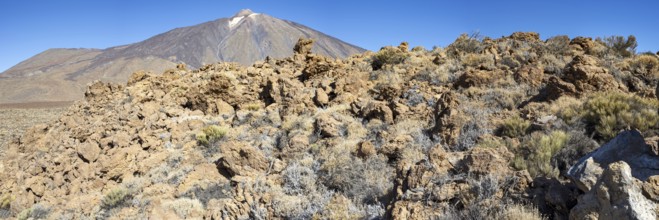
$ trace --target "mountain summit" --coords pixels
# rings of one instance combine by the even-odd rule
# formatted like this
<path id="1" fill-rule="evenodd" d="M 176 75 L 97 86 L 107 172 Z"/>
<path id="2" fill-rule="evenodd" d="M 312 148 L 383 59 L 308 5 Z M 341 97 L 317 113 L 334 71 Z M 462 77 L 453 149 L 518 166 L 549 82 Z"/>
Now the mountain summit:
<path id="1" fill-rule="evenodd" d="M 275 58 L 287 57 L 293 54 L 292 48 L 300 37 L 316 39 L 312 52 L 339 59 L 365 50 L 300 24 L 244 9 L 229 18 L 223 18 L 188 27 L 177 28 L 137 43 L 103 49 L 50 49 L 18 64 L 0 75 L 0 103 L 46 101 L 63 101 L 80 99 L 85 85 L 95 80 L 124 83 L 132 72 L 140 70 L 150 70 L 160 72 L 173 67 L 180 62 L 194 68 L 220 61 L 235 62 L 247 65 L 269 56 Z"/>

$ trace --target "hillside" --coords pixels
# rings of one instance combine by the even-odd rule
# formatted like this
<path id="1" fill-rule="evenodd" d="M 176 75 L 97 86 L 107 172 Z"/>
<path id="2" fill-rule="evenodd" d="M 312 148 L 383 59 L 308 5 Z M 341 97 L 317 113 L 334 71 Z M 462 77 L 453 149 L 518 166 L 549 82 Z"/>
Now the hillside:
<path id="1" fill-rule="evenodd" d="M 293 55 L 291 49 L 298 38 L 302 37 L 318 39 L 312 50 L 316 53 L 335 58 L 343 58 L 353 54 L 364 52 L 365 50 L 297 23 L 272 17 L 265 14 L 255 13 L 246 9 L 229 18 L 223 18 L 193 26 L 177 28 L 137 43 L 103 49 L 50 49 L 22 62 L 0 74 L 0 103 L 59 101 L 69 101 L 81 99 L 86 85 L 95 80 L 101 80 L 105 82 L 124 83 L 132 72 L 143 70 L 148 70 L 158 73 L 182 63 L 194 68 L 220 61 L 235 62 L 247 65 L 267 57 L 281 58 Z"/>
<path id="2" fill-rule="evenodd" d="M 102 219 L 152 218 L 157 219 L 538 219 L 654 219 L 659 211 L 659 101 L 656 96 L 659 61 L 656 55 L 626 55 L 600 41 L 579 37 L 571 39 L 561 35 L 541 42 L 537 33 L 514 33 L 509 37 L 477 39 L 461 36 L 447 48 L 408 48 L 407 43 L 338 60 L 310 52 L 314 41 L 301 39 L 293 46 L 294 55 L 280 59 L 270 58 L 245 66 L 234 63 L 217 63 L 190 70 L 182 64 L 159 75 L 141 71 L 132 74 L 125 85 L 95 82 L 86 89 L 84 100 L 78 101 L 54 123 L 35 126 L 0 152 L 0 216 L 9 218 Z"/>

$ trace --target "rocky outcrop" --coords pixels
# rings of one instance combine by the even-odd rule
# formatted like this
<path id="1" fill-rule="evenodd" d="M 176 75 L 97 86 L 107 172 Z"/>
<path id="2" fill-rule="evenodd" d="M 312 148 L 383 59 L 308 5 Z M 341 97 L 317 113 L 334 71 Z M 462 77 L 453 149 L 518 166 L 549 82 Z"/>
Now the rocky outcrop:
<path id="1" fill-rule="evenodd" d="M 637 130 L 628 130 L 621 133 L 609 142 L 579 160 L 574 166 L 570 168 L 567 174 L 585 194 L 579 197 L 579 202 L 570 212 L 570 219 L 654 219 L 659 214 L 656 192 L 656 180 L 659 175 L 659 155 L 653 145 L 657 138 L 649 138 L 645 140 Z"/>
<path id="2" fill-rule="evenodd" d="M 564 95 L 567 95 L 575 97 L 580 97 L 586 94 L 598 91 L 626 91 L 627 89 L 624 85 L 619 83 L 608 71 L 607 69 L 598 64 L 599 61 L 595 57 L 588 55 L 576 55 L 573 59 L 564 69 L 564 75 L 561 77 L 551 76 L 548 80 L 540 95 L 536 97 L 540 100 L 555 100 Z"/>
<path id="3" fill-rule="evenodd" d="M 631 173 L 633 177 L 642 181 L 647 180 L 650 176 L 659 175 L 659 155 L 651 145 L 647 143 L 638 130 L 629 130 L 620 133 L 613 139 L 596 150 L 583 157 L 573 166 L 569 169 L 568 176 L 574 180 L 581 190 L 585 191 L 589 191 L 595 183 L 599 180 L 601 175 L 609 164 L 620 161 L 626 162 L 631 169 Z"/>
<path id="4" fill-rule="evenodd" d="M 578 204 L 571 210 L 570 219 L 645 219 L 649 220 L 656 219 L 659 213 L 658 209 L 658 204 L 646 198 L 642 193 L 641 184 L 632 174 L 632 169 L 626 162 L 618 161 L 607 165 L 600 178 L 585 195 L 580 196 Z"/>

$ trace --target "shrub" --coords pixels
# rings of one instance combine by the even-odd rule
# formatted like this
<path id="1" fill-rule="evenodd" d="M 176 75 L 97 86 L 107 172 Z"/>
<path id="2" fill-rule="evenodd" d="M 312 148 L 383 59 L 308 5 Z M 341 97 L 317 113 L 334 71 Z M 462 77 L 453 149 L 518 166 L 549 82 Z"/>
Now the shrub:
<path id="1" fill-rule="evenodd" d="M 465 53 L 479 53 L 483 50 L 483 46 L 481 41 L 482 37 L 479 32 L 475 32 L 468 36 L 466 33 L 461 34 L 454 42 L 447 47 L 447 55 L 454 57 L 458 57 Z"/>
<path id="2" fill-rule="evenodd" d="M 641 76 L 646 79 L 651 80 L 659 78 L 659 60 L 656 55 L 647 55 L 645 54 L 637 56 L 629 61 L 629 69 L 634 73 Z"/>
<path id="3" fill-rule="evenodd" d="M 44 206 L 40 204 L 36 204 L 31 207 L 20 212 L 18 216 L 17 215 L 17 219 L 21 220 L 32 219 L 46 219 L 48 216 L 50 212 L 50 208 Z"/>
<path id="4" fill-rule="evenodd" d="M 648 98 L 643 98 L 632 94 L 628 94 L 617 92 L 610 92 L 606 93 L 599 93 L 592 96 L 589 100 L 585 102 L 581 110 L 583 119 L 588 127 L 597 132 L 600 136 L 606 140 L 613 138 L 620 130 L 627 128 L 637 129 L 643 132 L 658 128 L 659 118 L 657 111 L 659 108 L 659 100 Z"/>
<path id="5" fill-rule="evenodd" d="M 293 195 L 297 195 L 304 194 L 312 192 L 316 189 L 316 174 L 311 168 L 300 165 L 296 162 L 294 162 L 286 168 L 282 173 L 284 188 L 283 186 L 285 192 Z"/>
<path id="6" fill-rule="evenodd" d="M 623 57 L 630 57 L 635 54 L 635 49 L 636 51 L 637 44 L 635 36 L 631 35 L 626 38 L 622 36 L 610 36 L 603 39 L 597 39 L 604 43 L 610 51 L 614 53 Z"/>
<path id="7" fill-rule="evenodd" d="M 198 200 L 187 198 L 180 198 L 173 201 L 168 201 L 162 204 L 164 208 L 172 210 L 182 219 L 194 218 L 196 214 L 198 218 L 204 212 L 204 208 L 200 201 Z"/>
<path id="8" fill-rule="evenodd" d="M 203 145 L 207 146 L 216 141 L 220 139 L 226 135 L 228 131 L 228 128 L 215 125 L 211 125 L 202 129 L 200 133 L 199 133 L 195 136 L 198 142 L 199 143 Z"/>
<path id="9" fill-rule="evenodd" d="M 14 196 L 10 195 L 2 195 L 4 196 L 0 197 L 0 209 L 9 209 L 10 207 L 11 202 L 15 199 Z"/>
<path id="10" fill-rule="evenodd" d="M 546 40 L 545 45 L 546 52 L 550 54 L 563 56 L 564 55 L 568 55 L 570 51 L 569 42 L 570 44 L 570 39 L 568 36 L 564 35 L 558 35 L 560 36 L 555 36 L 550 38 Z"/>
<path id="11" fill-rule="evenodd" d="M 372 66 L 373 70 L 378 70 L 382 68 L 386 64 L 393 64 L 393 65 L 402 63 L 410 56 L 404 52 L 397 48 L 391 47 L 384 47 L 372 57 Z"/>
<path id="12" fill-rule="evenodd" d="M 512 163 L 513 167 L 520 170 L 526 169 L 532 177 L 540 176 L 553 177 L 557 177 L 559 173 L 558 169 L 551 166 L 551 162 L 552 156 L 565 146 L 569 137 L 564 131 L 554 131 L 547 135 L 546 135 L 539 132 L 533 133 L 528 138 L 524 140 L 520 149 L 511 149 L 515 153 L 515 157 Z"/>
<path id="13" fill-rule="evenodd" d="M 500 215 L 497 219 L 506 220 L 522 220 L 520 219 L 529 220 L 542 220 L 547 218 L 542 216 L 538 209 L 536 208 L 518 204 L 506 206 Z"/>
<path id="14" fill-rule="evenodd" d="M 115 188 L 109 192 L 102 198 L 101 202 L 102 208 L 109 210 L 118 207 L 123 206 L 126 201 L 131 197 L 127 189 L 121 188 Z"/>
<path id="15" fill-rule="evenodd" d="M 508 119 L 503 122 L 500 128 L 500 132 L 502 136 L 506 136 L 508 137 L 515 138 L 520 137 L 526 134 L 527 131 L 531 124 L 529 121 L 525 120 L 520 117 L 516 115 L 513 117 Z"/>

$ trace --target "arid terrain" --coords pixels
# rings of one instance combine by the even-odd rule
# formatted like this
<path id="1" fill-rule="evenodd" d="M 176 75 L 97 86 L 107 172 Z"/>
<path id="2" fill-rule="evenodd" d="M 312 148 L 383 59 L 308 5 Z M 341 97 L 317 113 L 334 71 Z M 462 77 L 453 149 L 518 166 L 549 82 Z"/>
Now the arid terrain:
<path id="1" fill-rule="evenodd" d="M 236 63 L 215 63 L 192 69 L 182 64 L 158 74 L 142 71 L 133 72 L 125 84 L 94 82 L 85 89 L 84 100 L 74 103 L 56 120 L 31 128 L 2 148 L 0 160 L 0 217 L 14 219 L 453 219 L 656 219 L 659 213 L 659 57 L 653 53 L 636 54 L 634 37 L 596 39 L 581 37 L 554 36 L 544 41 L 534 32 L 518 32 L 496 39 L 462 35 L 447 47 L 411 48 L 404 43 L 339 59 L 312 53 L 314 40 L 301 38 L 291 49 L 293 55 L 282 58 L 267 58 L 247 66 Z"/>
<path id="2" fill-rule="evenodd" d="M 49 103 L 27 103 L 5 104 L 0 104 L 0 131 L 0 149 L 6 149 L 6 145 L 9 140 L 14 139 L 22 135 L 26 129 L 38 124 L 46 124 L 54 122 L 73 102 L 56 102 L 52 103 L 48 102 Z"/>

